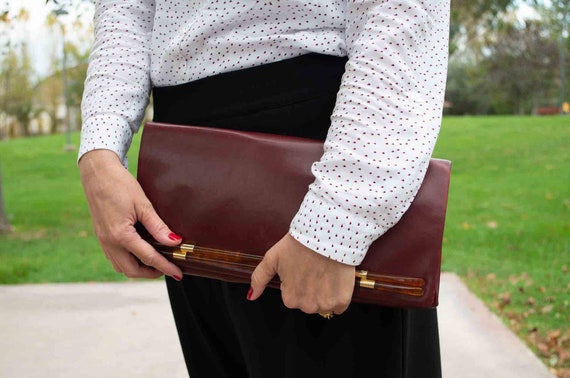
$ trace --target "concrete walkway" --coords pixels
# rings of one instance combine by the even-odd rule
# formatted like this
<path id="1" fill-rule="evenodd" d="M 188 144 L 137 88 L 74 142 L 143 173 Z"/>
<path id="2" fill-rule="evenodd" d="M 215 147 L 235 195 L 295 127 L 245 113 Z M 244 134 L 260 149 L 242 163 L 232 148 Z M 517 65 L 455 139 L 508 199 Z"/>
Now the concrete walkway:
<path id="1" fill-rule="evenodd" d="M 162 281 L 130 283 L 56 284 L 0 286 L 0 377 L 31 378 L 41 377 L 74 378 L 104 377 L 109 378 L 150 378 L 161 377 L 178 378 L 187 377 L 168 302 L 166 291 Z M 550 378 L 554 377 L 519 339 L 515 336 L 471 294 L 455 275 L 443 274 L 441 283 L 439 312 L 443 370 L 444 378 Z"/>

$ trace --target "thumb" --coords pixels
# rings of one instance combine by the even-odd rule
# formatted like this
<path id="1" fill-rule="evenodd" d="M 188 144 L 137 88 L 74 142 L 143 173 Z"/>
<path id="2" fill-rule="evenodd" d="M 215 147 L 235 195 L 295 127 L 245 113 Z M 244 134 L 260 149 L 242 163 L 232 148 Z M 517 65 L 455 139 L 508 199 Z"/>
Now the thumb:
<path id="1" fill-rule="evenodd" d="M 140 222 L 152 236 L 156 240 L 160 243 L 165 245 L 174 246 L 180 244 L 182 240 L 182 238 L 171 230 L 158 215 L 150 203 L 150 201 L 140 207 L 137 212 L 137 217 Z"/>
<path id="2" fill-rule="evenodd" d="M 248 293 L 247 299 L 252 301 L 255 300 L 261 296 L 267 285 L 277 273 L 277 255 L 270 250 L 265 255 L 261 262 L 257 266 L 252 274 L 251 279 L 251 285 L 250 289 Z"/>

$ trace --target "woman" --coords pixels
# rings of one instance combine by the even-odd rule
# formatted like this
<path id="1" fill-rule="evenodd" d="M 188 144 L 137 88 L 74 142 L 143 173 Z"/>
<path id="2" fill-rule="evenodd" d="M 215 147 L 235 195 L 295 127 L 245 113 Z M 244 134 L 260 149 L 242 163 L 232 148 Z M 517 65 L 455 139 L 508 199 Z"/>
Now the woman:
<path id="1" fill-rule="evenodd" d="M 363 260 L 368 246 L 401 218 L 419 188 L 439 131 L 446 75 L 449 3 L 420 1 L 173 1 L 161 0 L 119 1 L 101 0 L 96 4 L 95 35 L 82 107 L 83 121 L 79 166 L 97 237 L 115 270 L 129 277 L 166 277 L 170 299 L 189 374 L 193 377 L 263 377 L 356 376 L 370 370 L 382 377 L 441 377 L 436 310 L 399 309 L 351 303 L 355 267 Z M 269 250 L 253 274 L 250 286 L 186 276 L 139 237 L 133 226 L 139 220 L 160 243 L 176 246 L 182 239 L 158 217 L 136 181 L 124 167 L 132 135 L 138 128 L 152 88 L 155 121 L 287 134 L 326 140 L 324 156 L 312 167 L 315 178 L 287 234 Z M 276 273 L 281 277 L 281 290 L 265 289 L 265 285 Z"/>

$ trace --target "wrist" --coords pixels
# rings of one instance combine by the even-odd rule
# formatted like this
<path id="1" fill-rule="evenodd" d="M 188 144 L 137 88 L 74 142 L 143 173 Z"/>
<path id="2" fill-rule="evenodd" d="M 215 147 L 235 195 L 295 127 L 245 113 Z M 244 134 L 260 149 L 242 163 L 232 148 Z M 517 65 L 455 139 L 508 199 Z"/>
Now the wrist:
<path id="1" fill-rule="evenodd" d="M 78 166 L 80 170 L 84 170 L 89 167 L 92 168 L 106 168 L 117 164 L 122 165 L 119 157 L 114 151 L 105 149 L 95 149 L 97 150 L 92 150 L 82 155 L 78 162 Z"/>
<path id="2" fill-rule="evenodd" d="M 116 153 L 111 150 L 99 149 L 97 150 L 93 150 L 86 153 L 81 157 L 78 163 L 81 179 L 84 184 L 94 178 L 100 179 L 104 177 L 109 177 L 110 172 L 116 172 L 118 168 L 125 171 L 125 169 Z"/>

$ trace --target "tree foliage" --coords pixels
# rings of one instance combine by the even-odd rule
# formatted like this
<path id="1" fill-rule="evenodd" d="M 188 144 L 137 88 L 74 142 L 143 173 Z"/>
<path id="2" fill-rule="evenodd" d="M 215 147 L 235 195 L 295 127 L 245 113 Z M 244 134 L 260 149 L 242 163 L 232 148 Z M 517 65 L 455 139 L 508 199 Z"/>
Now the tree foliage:
<path id="1" fill-rule="evenodd" d="M 528 114 L 540 107 L 556 104 L 557 91 L 557 71 L 559 62 L 557 58 L 558 46 L 548 25 L 540 21 L 530 21 L 520 24 L 506 21 L 485 37 L 479 50 L 463 55 L 464 59 L 459 58 L 451 59 L 448 80 L 447 98 L 454 104 L 452 114 Z"/>
<path id="2" fill-rule="evenodd" d="M 0 103 L 2 103 L 6 112 L 14 116 L 18 121 L 22 128 L 22 134 L 26 136 L 29 135 L 29 122 L 32 115 L 33 105 L 33 84 L 32 80 L 34 73 L 26 44 L 22 43 L 19 49 L 10 48 L 1 63 L 0 70 L 1 84 L 4 89 L 0 98 Z"/>
<path id="3" fill-rule="evenodd" d="M 484 30 L 494 29 L 499 14 L 506 11 L 516 0 L 459 0 L 451 2 L 450 48 L 452 53 L 457 49 L 459 43 L 472 43 L 477 40 L 478 35 Z"/>
<path id="4" fill-rule="evenodd" d="M 85 1 L 51 1 L 49 7 L 54 9 L 47 16 L 45 23 L 54 39 L 55 43 L 48 58 L 51 62 L 51 71 L 47 78 L 42 77 L 38 78 L 31 60 L 27 43 L 10 41 L 9 35 L 22 28 L 26 21 L 27 11 L 4 10 L 0 3 L 0 30 L 7 38 L 1 38 L 3 47 L 0 56 L 0 104 L 5 115 L 3 120 L 15 118 L 21 130 L 20 132 L 14 132 L 14 124 L 6 125 L 6 121 L 1 125 L 4 137 L 8 129 L 11 134 L 26 136 L 30 134 L 30 119 L 43 112 L 47 113 L 51 120 L 52 132 L 67 129 L 66 125 L 71 122 L 74 126 L 80 124 L 78 111 L 73 111 L 71 119 L 62 120 L 58 118 L 63 106 L 67 109 L 77 109 L 81 101 L 92 32 L 81 23 L 81 13 L 90 8 L 80 6 L 89 4 Z"/>
<path id="5" fill-rule="evenodd" d="M 526 23 L 521 27 L 516 27 L 511 24 L 507 24 L 497 32 L 497 38 L 493 43 L 488 45 L 489 53 L 482 62 L 483 67 L 491 84 L 491 88 L 498 98 L 494 98 L 496 106 L 503 106 L 503 109 L 495 109 L 500 113 L 509 113 L 528 114 L 539 107 L 549 105 L 540 102 L 556 97 L 555 81 L 557 77 L 558 59 L 557 60 L 558 45 L 542 22 L 535 21 Z"/>
<path id="6" fill-rule="evenodd" d="M 33 82 L 35 74 L 26 42 L 13 43 L 7 37 L 1 48 L 0 59 L 0 102 L 5 113 L 16 118 L 21 126 L 23 135 L 29 135 L 29 122 L 33 108 Z M 29 14 L 26 10 L 22 9 L 14 15 L 10 16 L 7 12 L 3 13 L 1 24 L 11 27 L 20 23 L 25 23 L 29 18 Z"/>
<path id="7" fill-rule="evenodd" d="M 562 72 L 567 71 L 568 60 L 562 59 L 564 48 L 568 49 L 568 24 L 569 0 L 558 0 L 546 4 L 532 0 L 527 3 L 534 3 L 537 13 L 535 18 L 527 19 L 520 19 L 512 2 L 506 0 L 498 1 L 476 0 L 468 2 L 456 2 L 452 9 L 452 42 L 446 98 L 454 106 L 447 112 L 453 114 L 529 114 L 541 107 L 556 107 L 566 95 L 557 93 L 564 92 L 566 81 Z M 565 42 L 562 46 L 558 41 Z"/>

